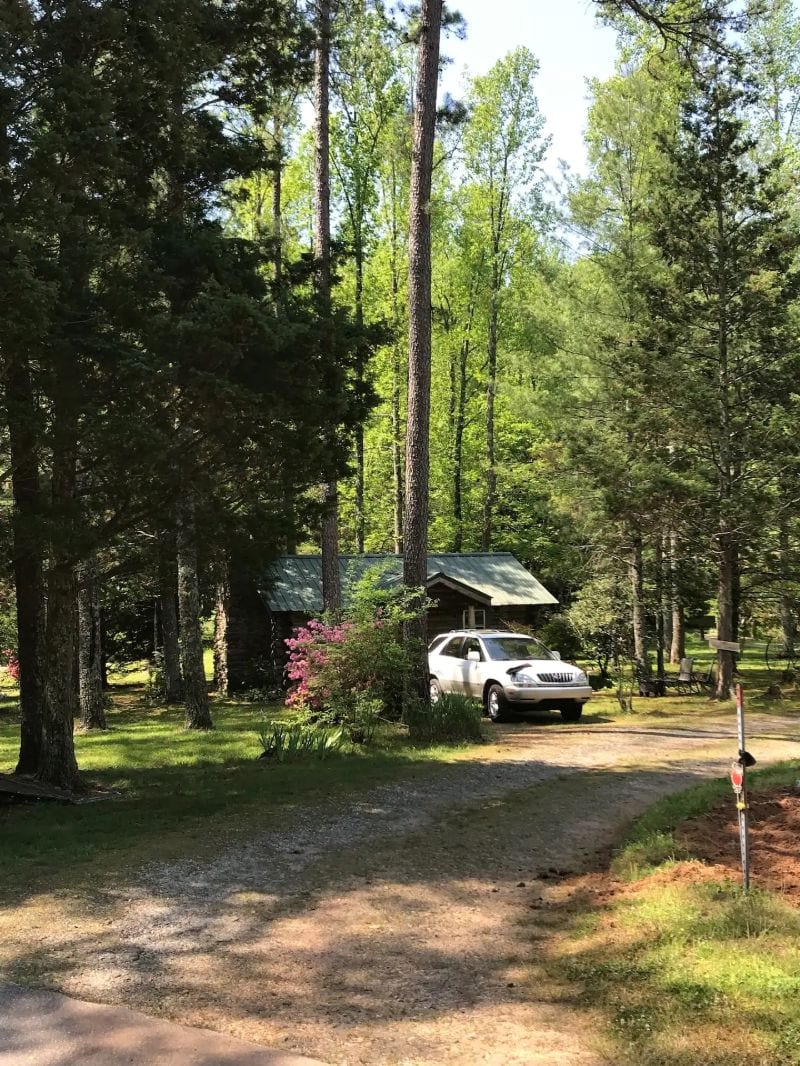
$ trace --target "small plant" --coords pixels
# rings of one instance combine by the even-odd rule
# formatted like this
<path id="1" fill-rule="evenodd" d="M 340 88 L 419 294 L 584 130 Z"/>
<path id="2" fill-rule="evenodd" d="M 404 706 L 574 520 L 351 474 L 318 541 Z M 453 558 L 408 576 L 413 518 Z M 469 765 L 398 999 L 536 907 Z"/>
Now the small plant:
<path id="1" fill-rule="evenodd" d="M 264 722 L 259 730 L 258 735 L 263 750 L 259 758 L 272 760 L 283 763 L 312 758 L 323 760 L 342 749 L 345 737 L 344 729 L 329 729 L 301 723 Z"/>
<path id="2" fill-rule="evenodd" d="M 365 693 L 357 693 L 354 698 L 351 707 L 346 709 L 342 716 L 342 723 L 347 732 L 352 743 L 362 745 L 370 745 L 374 740 L 383 707 L 382 701 Z"/>
<path id="3" fill-rule="evenodd" d="M 426 743 L 450 743 L 479 742 L 483 740 L 481 725 L 481 710 L 479 705 L 469 697 L 458 694 L 443 693 L 429 708 L 422 704 L 414 704 L 407 712 L 407 722 L 410 739 Z"/>

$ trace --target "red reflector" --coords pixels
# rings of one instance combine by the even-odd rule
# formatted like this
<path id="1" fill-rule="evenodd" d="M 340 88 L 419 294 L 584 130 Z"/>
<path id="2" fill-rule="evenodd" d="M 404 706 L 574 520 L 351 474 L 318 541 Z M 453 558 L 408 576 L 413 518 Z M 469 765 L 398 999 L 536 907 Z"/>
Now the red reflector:
<path id="1" fill-rule="evenodd" d="M 730 776 L 733 787 L 737 789 L 743 787 L 744 776 L 741 768 L 733 768 L 731 772 Z"/>

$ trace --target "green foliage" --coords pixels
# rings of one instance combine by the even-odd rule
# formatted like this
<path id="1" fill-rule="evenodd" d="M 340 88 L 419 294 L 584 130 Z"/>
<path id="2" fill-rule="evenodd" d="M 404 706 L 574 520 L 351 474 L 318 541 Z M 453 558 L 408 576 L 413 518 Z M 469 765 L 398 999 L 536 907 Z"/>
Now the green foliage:
<path id="1" fill-rule="evenodd" d="M 602 677 L 608 678 L 611 667 L 631 657 L 630 606 L 628 598 L 622 591 L 619 579 L 612 575 L 602 575 L 587 581 L 580 590 L 567 615 L 569 622 L 578 636 L 583 649 L 599 666 Z"/>
<path id="2" fill-rule="evenodd" d="M 482 742 L 483 738 L 481 725 L 482 717 L 481 707 L 477 702 L 466 696 L 449 693 L 442 693 L 439 698 L 428 707 L 412 704 L 406 711 L 406 720 L 411 740 L 427 744 L 446 743 Z"/>
<path id="3" fill-rule="evenodd" d="M 556 614 L 551 617 L 544 626 L 538 630 L 537 635 L 542 642 L 549 648 L 560 652 L 562 659 L 571 661 L 579 658 L 584 650 L 581 636 L 573 624 L 570 616 L 565 614 Z"/>

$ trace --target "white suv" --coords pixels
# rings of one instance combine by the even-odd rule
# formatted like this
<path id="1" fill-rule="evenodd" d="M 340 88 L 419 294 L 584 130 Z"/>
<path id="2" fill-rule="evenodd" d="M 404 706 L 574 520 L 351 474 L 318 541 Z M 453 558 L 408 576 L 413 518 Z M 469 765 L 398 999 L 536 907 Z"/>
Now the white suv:
<path id="1" fill-rule="evenodd" d="M 576 666 L 561 662 L 559 654 L 548 649 L 534 637 L 511 632 L 463 630 L 437 636 L 429 646 L 430 698 L 435 703 L 443 692 L 469 695 L 481 700 L 490 719 L 496 723 L 511 711 L 558 709 L 564 721 L 577 722 L 581 718 L 583 707 L 592 694 L 586 674 Z"/>

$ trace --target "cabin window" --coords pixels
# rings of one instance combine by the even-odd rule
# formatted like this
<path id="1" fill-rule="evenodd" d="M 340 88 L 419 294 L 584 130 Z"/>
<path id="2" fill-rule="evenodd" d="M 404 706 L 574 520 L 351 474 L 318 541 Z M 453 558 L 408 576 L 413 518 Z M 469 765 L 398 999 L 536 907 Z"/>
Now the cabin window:
<path id="1" fill-rule="evenodd" d="M 462 626 L 466 629 L 482 629 L 486 628 L 486 614 L 485 609 L 475 608 L 470 607 L 463 611 L 462 620 Z"/>

